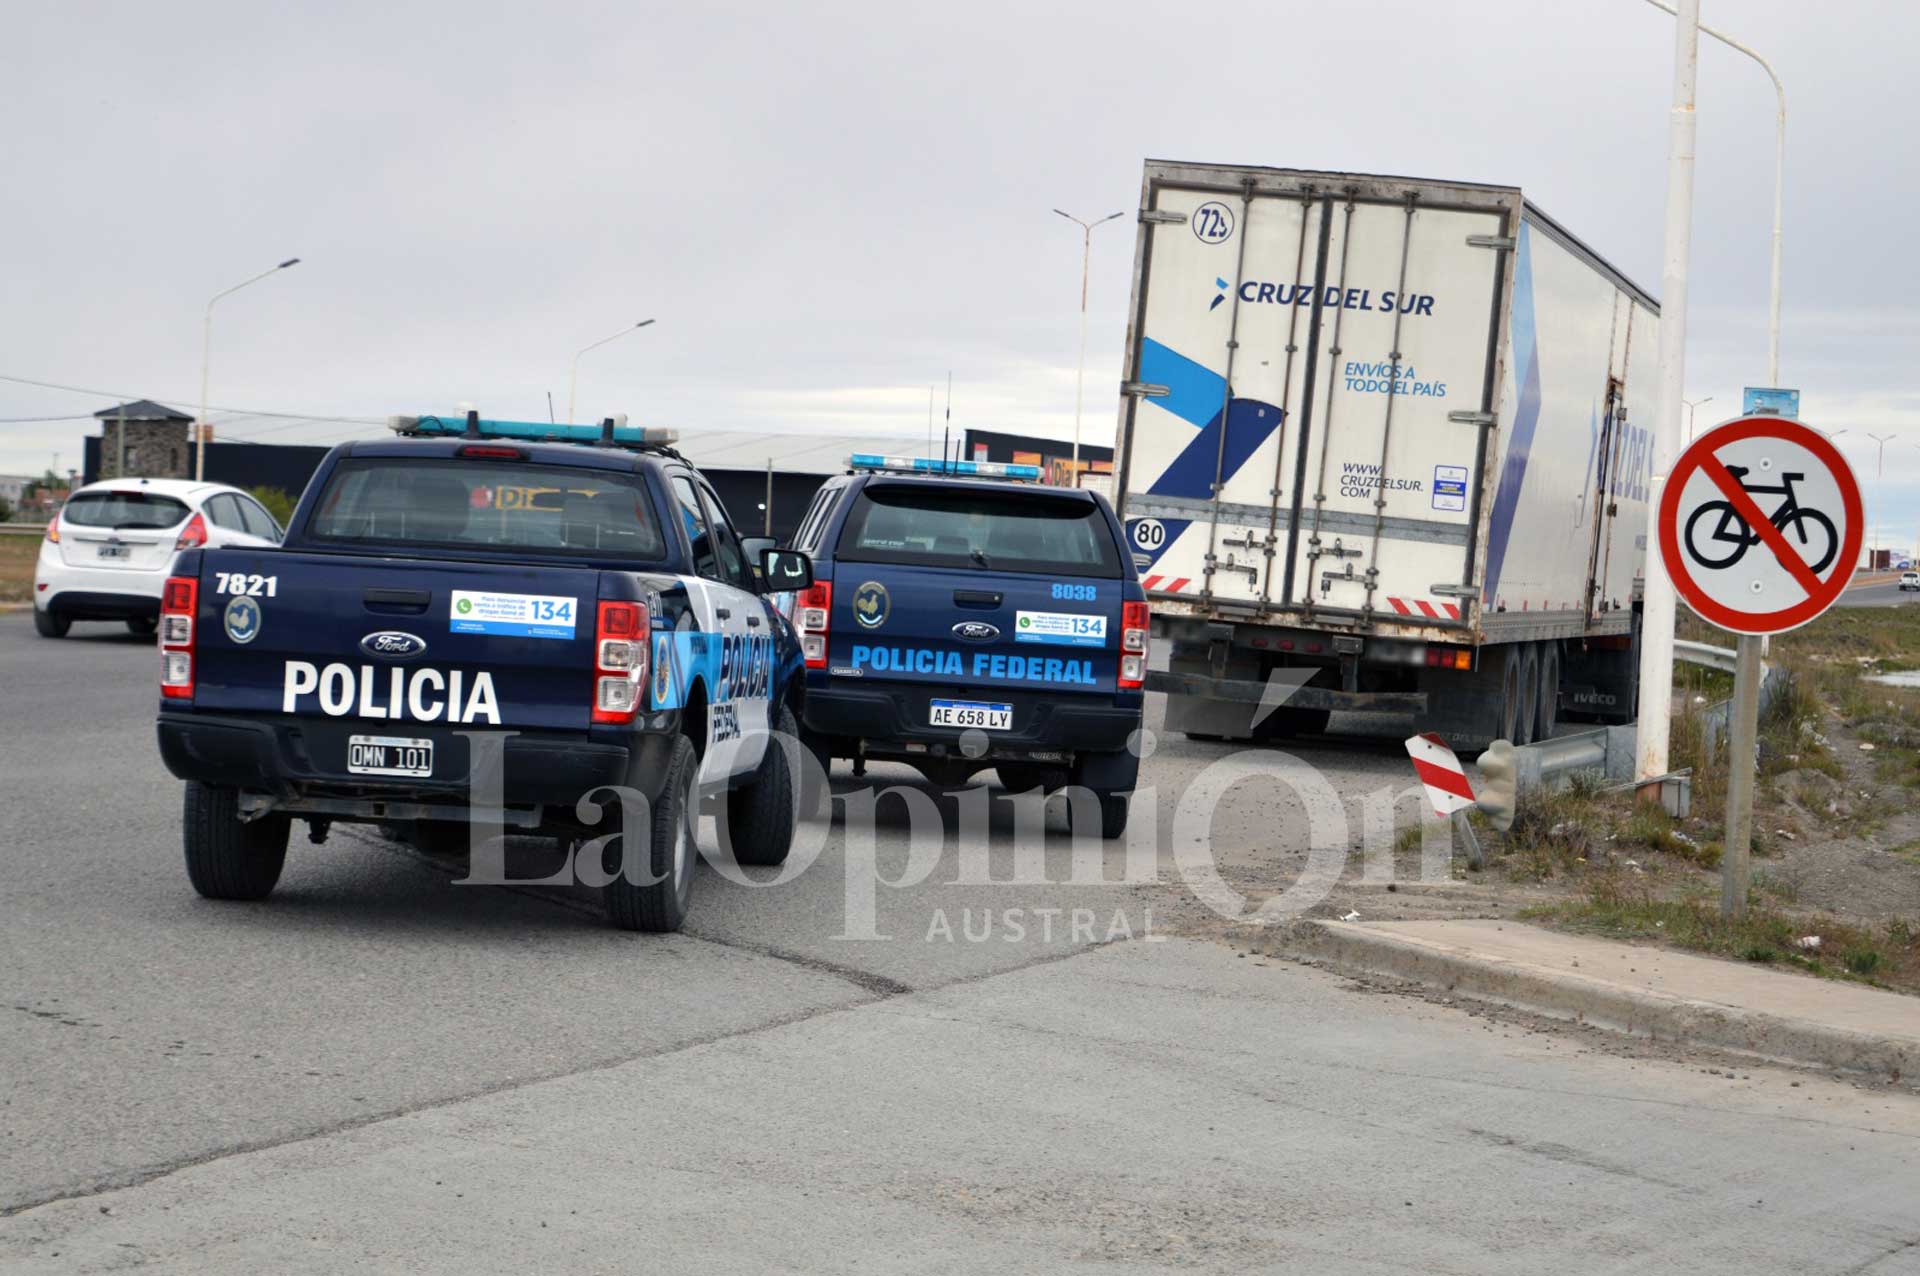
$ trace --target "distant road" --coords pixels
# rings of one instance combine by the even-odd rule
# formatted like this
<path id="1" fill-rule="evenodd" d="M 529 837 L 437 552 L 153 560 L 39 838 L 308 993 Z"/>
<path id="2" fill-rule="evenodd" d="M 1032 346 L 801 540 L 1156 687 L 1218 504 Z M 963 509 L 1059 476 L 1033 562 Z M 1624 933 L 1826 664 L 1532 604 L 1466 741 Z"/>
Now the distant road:
<path id="1" fill-rule="evenodd" d="M 1906 601 L 1920 602 L 1920 592 L 1901 592 L 1898 588 L 1899 572 L 1873 574 L 1852 585 L 1842 596 L 1838 606 L 1894 606 Z"/>

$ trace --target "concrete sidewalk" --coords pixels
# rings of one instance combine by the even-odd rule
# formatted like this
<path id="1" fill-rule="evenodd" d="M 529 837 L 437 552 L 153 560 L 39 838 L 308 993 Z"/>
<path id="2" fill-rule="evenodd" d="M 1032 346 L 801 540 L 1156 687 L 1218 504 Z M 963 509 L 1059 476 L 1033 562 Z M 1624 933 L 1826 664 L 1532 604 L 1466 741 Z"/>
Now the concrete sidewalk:
<path id="1" fill-rule="evenodd" d="M 1494 920 L 1445 920 L 1366 923 L 1307 921 L 1286 932 L 1282 945 L 1345 968 L 1386 975 L 1522 1008 L 1665 1040 L 1713 1046 L 1783 1061 L 1861 1072 L 1911 1084 L 1920 1080 L 1920 998 L 1763 967 Z"/>

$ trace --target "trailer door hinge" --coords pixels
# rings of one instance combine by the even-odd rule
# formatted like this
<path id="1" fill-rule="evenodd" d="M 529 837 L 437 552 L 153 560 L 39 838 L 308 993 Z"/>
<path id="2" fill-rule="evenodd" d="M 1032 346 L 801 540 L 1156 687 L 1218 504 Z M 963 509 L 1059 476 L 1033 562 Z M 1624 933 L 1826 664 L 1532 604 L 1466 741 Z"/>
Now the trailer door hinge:
<path id="1" fill-rule="evenodd" d="M 1486 235 L 1469 235 L 1466 240 L 1469 246 L 1482 247 L 1502 251 L 1511 251 L 1517 246 L 1514 237 Z"/>
<path id="2" fill-rule="evenodd" d="M 1138 216 L 1139 222 L 1146 224 L 1184 225 L 1188 220 L 1187 215 L 1179 212 L 1155 210 L 1141 210 Z"/>
<path id="3" fill-rule="evenodd" d="M 1170 395 L 1170 388 L 1163 384 L 1134 381 L 1124 381 L 1121 386 L 1121 395 L 1132 397 L 1166 397 Z"/>
<path id="4" fill-rule="evenodd" d="M 1448 413 L 1448 421 L 1457 423 L 1487 426 L 1495 425 L 1496 419 L 1493 413 L 1465 410 L 1455 410 Z"/>

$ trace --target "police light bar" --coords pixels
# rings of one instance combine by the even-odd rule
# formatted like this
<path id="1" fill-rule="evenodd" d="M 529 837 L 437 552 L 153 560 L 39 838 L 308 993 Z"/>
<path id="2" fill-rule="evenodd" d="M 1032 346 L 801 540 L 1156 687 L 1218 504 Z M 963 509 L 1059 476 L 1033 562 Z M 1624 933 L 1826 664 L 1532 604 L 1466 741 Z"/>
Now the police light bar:
<path id="1" fill-rule="evenodd" d="M 1042 476 L 1038 466 L 1024 464 L 944 460 L 938 458 L 889 456 L 874 454 L 853 454 L 848 458 L 851 469 L 909 473 L 929 473 L 976 477 L 1036 481 Z"/>
<path id="2" fill-rule="evenodd" d="M 624 414 L 600 424 L 563 424 L 493 420 L 462 415 L 434 416 L 389 416 L 388 425 L 398 434 L 417 437 L 472 437 L 540 442 L 607 443 L 615 445 L 671 445 L 678 440 L 678 432 L 667 428 L 628 426 Z"/>

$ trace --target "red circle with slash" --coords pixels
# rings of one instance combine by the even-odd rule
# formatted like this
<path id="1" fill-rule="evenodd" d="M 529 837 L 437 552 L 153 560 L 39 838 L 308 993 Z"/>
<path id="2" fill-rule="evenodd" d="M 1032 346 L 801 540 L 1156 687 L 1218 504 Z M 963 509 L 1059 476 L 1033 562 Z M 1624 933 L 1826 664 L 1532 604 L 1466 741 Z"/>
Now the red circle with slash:
<path id="1" fill-rule="evenodd" d="M 1729 631 L 1748 634 L 1777 633 L 1804 625 L 1833 605 L 1851 582 L 1863 537 L 1863 509 L 1859 487 L 1847 462 L 1823 434 L 1796 421 L 1770 415 L 1733 419 L 1704 434 L 1682 452 L 1666 482 L 1660 503 L 1657 530 L 1663 562 L 1679 596 L 1701 617 Z M 1844 525 L 1834 530 L 1834 552 L 1822 578 L 1771 520 L 1784 516 L 1806 546 L 1813 539 L 1806 528 L 1821 520 L 1830 526 L 1829 510 L 1806 510 L 1794 502 L 1790 473 L 1773 475 L 1786 484 L 1786 501 L 1769 516 L 1747 489 L 1757 486 L 1733 475 L 1720 453 L 1751 440 L 1777 440 L 1806 451 L 1827 473 L 1823 477 L 1836 492 Z M 1790 605 L 1746 610 L 1714 597 L 1700 578 L 1706 572 L 1734 573 L 1745 552 L 1764 554 L 1787 573 L 1804 597 Z M 1694 563 L 1682 545 L 1689 535 L 1682 523 L 1700 517 L 1703 506 L 1723 505 L 1759 543 L 1729 553 L 1732 563 Z M 1720 544 L 1739 542 L 1723 536 L 1713 537 Z M 1757 578 L 1751 586 L 1757 594 L 1762 588 Z M 1726 527 L 1728 514 L 1722 513 L 1719 526 Z"/>

